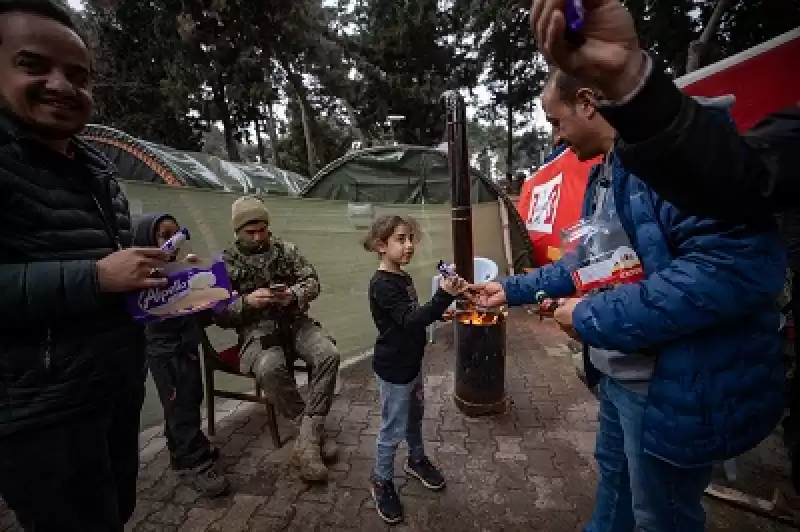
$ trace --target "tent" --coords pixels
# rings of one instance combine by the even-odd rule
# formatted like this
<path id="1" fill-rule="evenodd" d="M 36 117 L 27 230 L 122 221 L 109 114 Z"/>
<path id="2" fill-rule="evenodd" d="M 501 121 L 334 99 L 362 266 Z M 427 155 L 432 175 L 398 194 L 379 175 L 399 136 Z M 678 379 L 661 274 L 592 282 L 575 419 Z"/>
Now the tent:
<path id="1" fill-rule="evenodd" d="M 524 221 L 534 249 L 534 260 L 537 266 L 556 260 L 560 255 L 560 240 L 561 230 L 574 224 L 579 220 L 589 173 L 592 167 L 601 161 L 601 157 L 587 162 L 580 162 L 572 150 L 562 147 L 555 149 L 544 164 L 524 182 L 517 206 L 520 215 Z"/>
<path id="2" fill-rule="evenodd" d="M 302 197 L 344 200 L 361 203 L 446 204 L 450 202 L 451 177 L 448 168 L 447 153 L 439 148 L 408 145 L 378 147 L 351 152 L 323 168 L 302 192 Z M 532 247 L 523 222 L 510 199 L 496 184 L 475 169 L 471 169 L 473 203 L 503 202 L 509 215 L 509 233 L 514 271 L 521 271 L 532 266 Z"/>
<path id="3" fill-rule="evenodd" d="M 186 186 L 265 195 L 298 196 L 310 179 L 266 164 L 256 163 L 232 163 L 207 154 L 182 151 L 133 137 L 121 131 L 101 125 L 89 124 L 81 136 L 108 156 L 116 165 L 122 179 L 180 186 Z"/>

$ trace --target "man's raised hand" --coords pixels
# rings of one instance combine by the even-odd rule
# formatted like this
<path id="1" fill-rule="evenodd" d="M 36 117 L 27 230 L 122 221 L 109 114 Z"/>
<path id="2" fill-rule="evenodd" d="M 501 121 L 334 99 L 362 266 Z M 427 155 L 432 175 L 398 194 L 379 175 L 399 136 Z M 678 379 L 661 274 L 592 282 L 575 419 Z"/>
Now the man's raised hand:
<path id="1" fill-rule="evenodd" d="M 619 0 L 582 0 L 585 11 L 583 28 L 581 32 L 584 39 L 580 46 L 566 40 L 566 23 L 563 6 L 567 0 L 533 0 L 531 11 L 531 26 L 538 47 L 547 60 L 560 69 L 599 89 L 605 98 L 617 100 L 632 92 L 638 85 L 644 70 L 644 57 L 640 49 L 633 19 Z"/>
<path id="2" fill-rule="evenodd" d="M 167 281 L 163 276 L 162 268 L 169 259 L 170 253 L 156 248 L 129 248 L 115 252 L 96 262 L 98 284 L 101 292 L 112 293 L 127 292 L 142 289 L 166 286 Z"/>

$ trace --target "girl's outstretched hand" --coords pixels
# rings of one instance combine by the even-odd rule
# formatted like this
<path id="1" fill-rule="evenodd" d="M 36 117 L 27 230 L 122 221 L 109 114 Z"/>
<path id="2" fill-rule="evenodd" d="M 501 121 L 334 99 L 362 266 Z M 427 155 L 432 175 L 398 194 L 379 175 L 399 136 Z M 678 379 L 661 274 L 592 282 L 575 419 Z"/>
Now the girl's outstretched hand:
<path id="1" fill-rule="evenodd" d="M 445 291 L 451 295 L 456 296 L 466 291 L 469 285 L 464 279 L 455 275 L 442 279 L 439 286 Z"/>

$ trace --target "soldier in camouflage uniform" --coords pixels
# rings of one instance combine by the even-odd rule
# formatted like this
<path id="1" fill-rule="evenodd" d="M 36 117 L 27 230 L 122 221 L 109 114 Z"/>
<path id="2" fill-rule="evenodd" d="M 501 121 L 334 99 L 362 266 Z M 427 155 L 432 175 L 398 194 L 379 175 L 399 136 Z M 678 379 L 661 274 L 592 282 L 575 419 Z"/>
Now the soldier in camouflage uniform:
<path id="1" fill-rule="evenodd" d="M 269 233 L 269 214 L 264 204 L 255 197 L 242 197 L 232 205 L 232 221 L 237 240 L 223 254 L 232 286 L 241 296 L 216 318 L 218 325 L 238 330 L 240 350 L 240 371 L 255 376 L 267 397 L 281 415 L 299 425 L 300 430 L 292 457 L 292 464 L 299 468 L 301 477 L 309 481 L 324 481 L 329 473 L 321 458 L 334 458 L 336 451 L 333 442 L 324 442 L 324 420 L 330 409 L 337 377 L 340 357 L 332 337 L 316 322 L 307 315 L 309 304 L 320 294 L 320 283 L 315 269 L 299 252 L 296 246 Z M 298 356 L 312 366 L 312 373 L 308 394 L 308 403 L 304 402 L 298 391 L 291 368 L 293 356 Z"/>

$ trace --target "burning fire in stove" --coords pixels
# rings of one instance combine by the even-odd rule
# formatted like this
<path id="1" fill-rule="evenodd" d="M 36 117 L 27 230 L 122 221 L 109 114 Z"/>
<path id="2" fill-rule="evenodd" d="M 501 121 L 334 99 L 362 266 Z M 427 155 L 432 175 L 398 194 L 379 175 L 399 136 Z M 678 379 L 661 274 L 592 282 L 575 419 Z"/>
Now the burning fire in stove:
<path id="1" fill-rule="evenodd" d="M 453 319 L 464 325 L 489 326 L 497 324 L 501 321 L 501 319 L 507 316 L 507 311 L 487 310 L 471 308 L 472 309 L 460 309 L 449 313 L 445 319 Z"/>
<path id="2" fill-rule="evenodd" d="M 466 325 L 488 326 L 497 324 L 500 320 L 501 315 L 497 313 L 483 312 L 479 312 L 476 310 L 468 310 L 456 313 L 456 318 L 459 323 Z"/>

